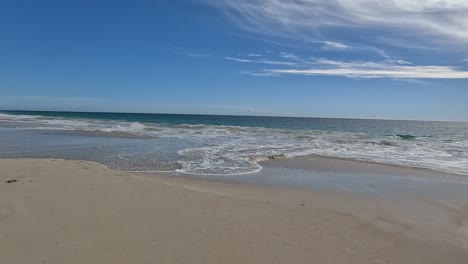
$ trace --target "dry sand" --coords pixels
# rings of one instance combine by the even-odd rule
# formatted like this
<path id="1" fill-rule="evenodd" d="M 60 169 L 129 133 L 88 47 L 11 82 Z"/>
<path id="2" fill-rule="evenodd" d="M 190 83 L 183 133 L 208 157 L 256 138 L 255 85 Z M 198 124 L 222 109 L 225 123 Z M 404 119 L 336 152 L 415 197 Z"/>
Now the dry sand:
<path id="1" fill-rule="evenodd" d="M 418 206 L 411 206 L 403 200 L 387 200 L 340 193 L 304 191 L 210 182 L 195 180 L 130 174 L 113 170 L 94 162 L 26 159 L 0 161 L 0 264 L 66 263 L 123 263 L 127 264 L 150 263 L 258 263 L 363 263 L 468 264 L 468 246 L 466 237 L 467 207 L 455 206 L 438 201 L 417 201 Z M 11 183 L 5 182 L 12 179 L 18 180 Z"/>

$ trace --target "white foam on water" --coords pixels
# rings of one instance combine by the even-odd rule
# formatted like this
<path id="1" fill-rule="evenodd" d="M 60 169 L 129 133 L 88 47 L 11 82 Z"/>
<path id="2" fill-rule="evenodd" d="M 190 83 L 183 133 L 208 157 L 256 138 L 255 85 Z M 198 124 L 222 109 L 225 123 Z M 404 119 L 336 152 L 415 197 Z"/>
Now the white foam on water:
<path id="1" fill-rule="evenodd" d="M 174 126 L 151 123 L 128 122 L 124 121 L 88 119 L 71 119 L 52 117 L 0 114 L 0 121 L 23 123 L 37 129 L 47 129 L 82 130 L 112 132 L 122 132 L 136 135 L 189 140 L 199 147 L 190 148 L 179 151 L 181 168 L 177 172 L 189 174 L 210 175 L 226 175 L 255 173 L 263 168 L 257 163 L 267 159 L 308 155 L 316 155 L 359 160 L 403 166 L 425 168 L 437 171 L 468 175 L 468 139 L 462 138 L 446 141 L 430 137 L 416 137 L 406 140 L 401 136 L 397 135 L 383 136 L 360 133 L 308 130 L 292 130 L 255 127 L 221 126 L 199 124 L 193 125 L 185 124 Z"/>

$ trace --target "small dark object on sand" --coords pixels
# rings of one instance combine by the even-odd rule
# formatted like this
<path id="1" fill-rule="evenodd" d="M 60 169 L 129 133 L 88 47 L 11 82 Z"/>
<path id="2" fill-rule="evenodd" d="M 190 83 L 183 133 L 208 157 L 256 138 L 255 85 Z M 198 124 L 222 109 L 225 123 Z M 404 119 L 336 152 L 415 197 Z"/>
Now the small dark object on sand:
<path id="1" fill-rule="evenodd" d="M 7 180 L 6 183 L 13 183 L 18 181 L 15 179 L 9 179 L 11 180 Z"/>

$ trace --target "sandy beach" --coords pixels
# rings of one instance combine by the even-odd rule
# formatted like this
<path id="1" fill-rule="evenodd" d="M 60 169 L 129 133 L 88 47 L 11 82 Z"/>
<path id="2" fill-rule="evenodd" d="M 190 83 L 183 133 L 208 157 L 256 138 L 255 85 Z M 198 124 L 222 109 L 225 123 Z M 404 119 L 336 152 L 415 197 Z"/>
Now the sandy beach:
<path id="1" fill-rule="evenodd" d="M 0 264 L 468 264 L 468 8 L 468 0 L 284 0 L 82 1 L 0 1 L 0 35 L 5 36 L 0 43 Z"/>
<path id="2" fill-rule="evenodd" d="M 0 263 L 240 263 L 425 263 L 464 263 L 468 260 L 467 223 L 467 207 L 414 197 L 412 203 L 405 203 L 404 199 L 390 200 L 342 193 L 305 191 L 282 188 L 267 188 L 250 185 L 235 184 L 127 173 L 110 169 L 103 165 L 91 162 L 42 159 L 2 159 L 0 165 Z"/>

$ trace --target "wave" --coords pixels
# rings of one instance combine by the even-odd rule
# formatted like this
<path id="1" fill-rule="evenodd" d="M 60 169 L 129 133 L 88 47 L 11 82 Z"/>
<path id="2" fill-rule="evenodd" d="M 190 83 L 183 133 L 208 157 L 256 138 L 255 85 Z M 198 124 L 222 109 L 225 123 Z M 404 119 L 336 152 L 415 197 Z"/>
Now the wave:
<path id="1" fill-rule="evenodd" d="M 395 135 L 388 135 L 388 137 L 389 137 L 402 140 L 417 140 L 432 139 L 436 139 L 441 140 L 441 139 L 431 136 L 425 136 L 427 135 L 422 136 L 418 136 L 409 134 L 399 134 Z M 451 139 L 445 139 L 445 141 L 451 141 Z"/>
<path id="2" fill-rule="evenodd" d="M 26 115 L 12 115 L 0 113 L 0 122 L 17 122 L 33 129 L 47 129 L 80 130 L 111 132 L 120 132 L 147 137 L 180 139 L 188 142 L 194 146 L 178 151 L 179 158 L 176 162 L 181 165 L 175 170 L 181 173 L 207 175 L 223 175 L 255 173 L 262 169 L 258 162 L 269 159 L 286 158 L 308 155 L 314 155 L 359 160 L 403 166 L 425 168 L 437 171 L 468 175 L 468 139 L 463 136 L 445 138 L 407 134 L 384 135 L 365 133 L 313 130 L 297 130 L 273 128 L 211 125 L 203 124 L 186 124 L 174 125 L 111 120 L 87 119 L 73 119 Z"/>
<path id="3" fill-rule="evenodd" d="M 413 140 L 417 138 L 416 136 L 410 135 L 396 135 L 397 138 L 404 140 Z"/>

